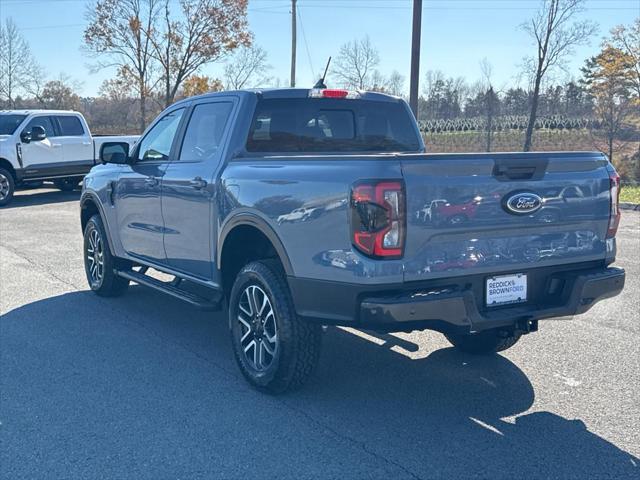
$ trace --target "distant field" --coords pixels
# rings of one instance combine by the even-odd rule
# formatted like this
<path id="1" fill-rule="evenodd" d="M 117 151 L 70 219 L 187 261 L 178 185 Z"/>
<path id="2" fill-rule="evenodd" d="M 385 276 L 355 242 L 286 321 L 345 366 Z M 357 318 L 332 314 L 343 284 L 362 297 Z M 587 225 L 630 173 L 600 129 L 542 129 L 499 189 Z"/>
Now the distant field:
<path id="1" fill-rule="evenodd" d="M 597 143 L 589 131 L 585 129 L 569 130 L 560 130 L 542 129 L 535 131 L 533 141 L 534 149 L 543 151 L 564 150 L 575 150 L 586 151 L 597 150 Z M 468 132 L 442 133 L 428 133 L 423 135 L 428 150 L 432 152 L 469 152 L 486 151 L 487 137 L 486 132 L 478 131 L 466 131 Z M 493 132 L 491 142 L 491 151 L 521 151 L 524 143 L 525 131 L 513 130 L 498 132 Z"/>
<path id="2" fill-rule="evenodd" d="M 596 138 L 591 131 L 584 129 L 539 129 L 534 132 L 533 145 L 533 150 L 544 151 L 608 151 L 601 138 Z M 451 153 L 482 152 L 487 151 L 487 132 L 477 131 L 460 132 L 422 133 L 428 151 L 435 153 Z M 638 142 L 627 142 L 614 149 L 613 162 L 623 179 L 629 180 L 637 178 L 637 165 L 629 163 L 629 159 L 638 151 Z M 517 152 L 522 151 L 525 133 L 519 130 L 493 131 L 490 151 L 497 152 Z"/>
<path id="3" fill-rule="evenodd" d="M 635 186 L 623 186 L 621 190 L 620 197 L 620 202 L 628 202 L 633 203 L 640 204 L 640 184 Z"/>

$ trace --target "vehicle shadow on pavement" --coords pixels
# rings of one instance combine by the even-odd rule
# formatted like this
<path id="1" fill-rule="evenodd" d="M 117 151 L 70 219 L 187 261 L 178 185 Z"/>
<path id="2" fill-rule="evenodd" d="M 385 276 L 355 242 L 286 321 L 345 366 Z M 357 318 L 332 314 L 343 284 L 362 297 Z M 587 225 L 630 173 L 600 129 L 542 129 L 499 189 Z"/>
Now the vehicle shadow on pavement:
<path id="1" fill-rule="evenodd" d="M 10 204 L 2 207 L 2 210 L 6 210 L 14 208 L 52 204 L 79 201 L 81 192 L 78 188 L 75 190 L 70 192 L 66 192 L 55 190 L 26 190 L 16 192 Z"/>
<path id="2" fill-rule="evenodd" d="M 384 342 L 381 346 L 336 328 L 324 342 L 323 361 L 314 382 L 305 390 L 296 394 L 300 407 L 312 412 L 320 405 L 316 413 L 326 418 L 330 415 L 336 419 L 335 429 L 348 423 L 350 436 L 393 458 L 419 477 L 481 478 L 623 478 L 640 476 L 640 460 L 588 430 L 582 420 L 571 420 L 547 411 L 524 413 L 534 404 L 535 392 L 527 377 L 517 366 L 502 355 L 482 356 L 467 355 L 450 348 L 424 352 L 424 358 L 411 359 L 407 354 L 420 357 L 420 345 L 392 335 L 365 333 Z"/>
<path id="3" fill-rule="evenodd" d="M 137 286 L 122 298 L 104 299 L 87 292 L 74 292 L 37 301 L 4 313 L 0 319 L 2 338 L 0 381 L 4 438 L 3 473 L 26 475 L 48 471 L 52 478 L 98 471 L 105 476 L 159 477 L 178 476 L 189 478 L 194 471 L 234 479 L 234 472 L 253 478 L 267 471 L 275 478 L 326 477 L 462 478 L 637 477 L 640 472 L 640 460 L 586 429 L 581 420 L 569 420 L 548 411 L 525 413 L 534 403 L 535 391 L 524 373 L 504 356 L 472 357 L 448 348 L 422 351 L 425 347 L 391 335 L 366 334 L 365 338 L 331 327 L 325 336 L 321 363 L 313 380 L 303 390 L 277 398 L 260 394 L 247 387 L 233 362 L 224 313 L 199 312 L 179 302 Z M 155 467 L 142 467 L 147 458 L 156 458 Z"/>

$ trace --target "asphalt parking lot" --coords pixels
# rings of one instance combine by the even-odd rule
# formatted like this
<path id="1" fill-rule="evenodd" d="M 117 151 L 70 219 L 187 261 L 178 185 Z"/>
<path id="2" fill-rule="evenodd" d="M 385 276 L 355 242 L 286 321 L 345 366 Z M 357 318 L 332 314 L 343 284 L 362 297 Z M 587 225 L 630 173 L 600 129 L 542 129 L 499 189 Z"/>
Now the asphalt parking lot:
<path id="1" fill-rule="evenodd" d="M 330 328 L 325 336 L 320 368 L 306 389 L 286 396 L 268 397 L 248 388 L 233 361 L 224 315 L 197 311 L 181 302 L 135 285 L 120 299 L 102 299 L 88 291 L 83 271 L 78 208 L 79 193 L 33 190 L 18 193 L 12 205 L 0 211 L 0 478 L 7 478 L 401 478 L 640 478 L 640 212 L 624 212 L 619 238 L 618 265 L 627 269 L 627 285 L 623 295 L 595 306 L 588 314 L 568 321 L 547 321 L 505 354 L 480 358 L 458 353 L 436 332 L 376 336 Z"/>

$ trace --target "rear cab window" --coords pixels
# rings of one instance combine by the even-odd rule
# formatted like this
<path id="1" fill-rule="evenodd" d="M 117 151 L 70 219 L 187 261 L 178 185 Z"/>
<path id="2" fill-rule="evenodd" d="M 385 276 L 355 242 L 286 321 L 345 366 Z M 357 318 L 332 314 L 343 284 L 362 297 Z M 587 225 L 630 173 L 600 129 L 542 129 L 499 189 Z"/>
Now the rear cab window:
<path id="1" fill-rule="evenodd" d="M 60 136 L 84 136 L 85 132 L 81 122 L 79 118 L 75 116 L 61 116 L 63 115 L 55 117 L 58 123 L 60 131 Z"/>
<path id="2" fill-rule="evenodd" d="M 419 152 L 423 148 L 410 113 L 403 102 L 381 101 L 358 99 L 302 98 L 278 98 L 276 99 L 260 99 L 257 104 L 246 145 L 247 152 L 266 153 L 287 153 L 306 152 L 310 153 L 407 152 Z"/>

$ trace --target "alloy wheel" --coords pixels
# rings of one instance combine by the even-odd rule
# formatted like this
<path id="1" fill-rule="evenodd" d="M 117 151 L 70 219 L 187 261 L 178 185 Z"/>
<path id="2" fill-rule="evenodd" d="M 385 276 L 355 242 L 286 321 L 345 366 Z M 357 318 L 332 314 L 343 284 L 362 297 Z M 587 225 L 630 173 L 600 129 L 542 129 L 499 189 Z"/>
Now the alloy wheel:
<path id="1" fill-rule="evenodd" d="M 9 194 L 10 185 L 9 184 L 9 180 L 4 174 L 0 173 L 0 201 L 4 200 Z"/>
<path id="2" fill-rule="evenodd" d="M 238 302 L 238 311 L 237 320 L 239 324 L 239 332 L 241 349 L 247 363 L 255 370 L 261 372 L 265 371 L 273 364 L 278 352 L 278 334 L 275 313 L 270 300 L 265 291 L 257 285 L 248 285 L 240 296 Z"/>
<path id="3" fill-rule="evenodd" d="M 88 268 L 92 283 L 99 284 L 102 282 L 104 274 L 104 245 L 101 236 L 97 229 L 93 228 L 89 233 L 87 249 L 86 254 L 88 262 Z"/>

